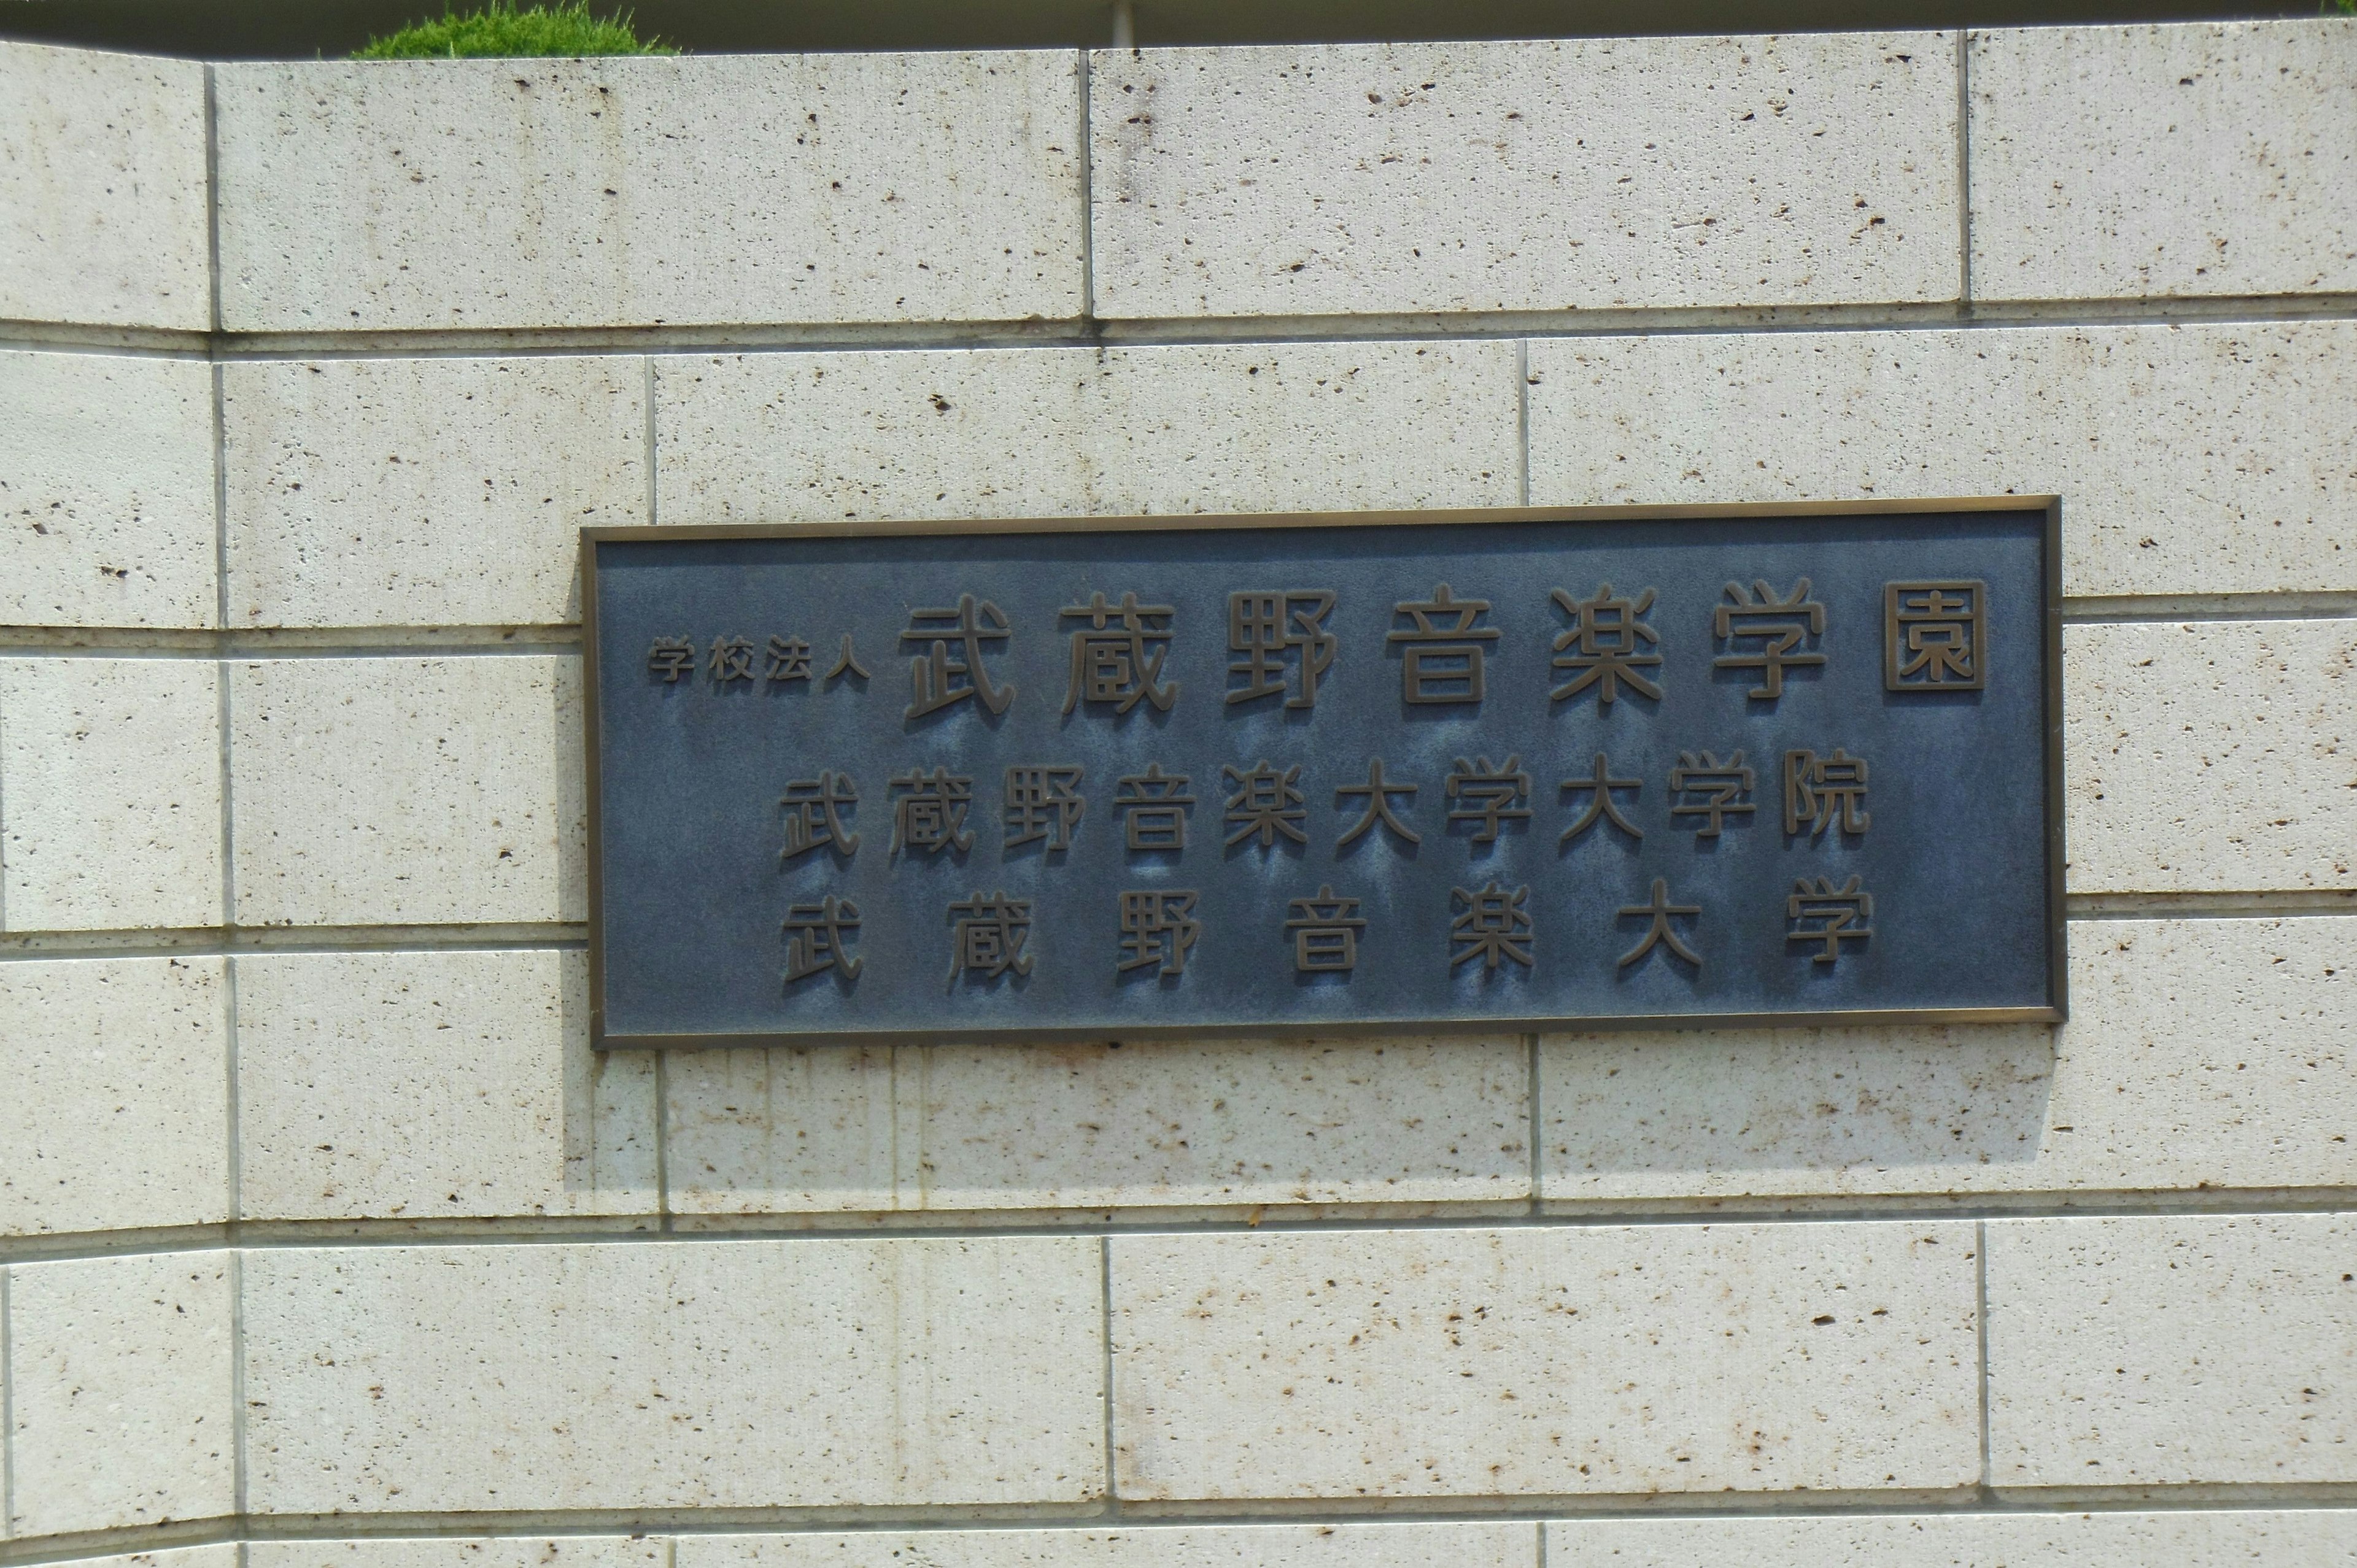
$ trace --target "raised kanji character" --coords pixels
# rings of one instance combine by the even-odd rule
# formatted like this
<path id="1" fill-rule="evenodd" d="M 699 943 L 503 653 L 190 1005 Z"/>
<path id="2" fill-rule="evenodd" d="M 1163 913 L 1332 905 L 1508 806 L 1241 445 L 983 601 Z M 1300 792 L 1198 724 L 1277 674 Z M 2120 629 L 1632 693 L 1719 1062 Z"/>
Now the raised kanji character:
<path id="1" fill-rule="evenodd" d="M 799 637 L 780 637 L 773 635 L 768 639 L 765 678 L 769 682 L 808 682 L 813 678 L 810 644 Z"/>
<path id="2" fill-rule="evenodd" d="M 1413 797 L 1420 788 L 1415 783 L 1387 783 L 1381 757 L 1372 760 L 1367 782 L 1337 787 L 1337 797 L 1366 796 L 1367 806 L 1360 820 L 1337 841 L 1338 851 L 1370 831 L 1379 822 L 1408 844 L 1420 843 L 1420 834 L 1408 827 L 1392 811 L 1388 798 L 1394 795 Z"/>
<path id="3" fill-rule="evenodd" d="M 1658 945 L 1666 945 L 1672 953 L 1699 968 L 1703 958 L 1682 941 L 1669 924 L 1673 918 L 1697 918 L 1702 911 L 1700 906 L 1684 906 L 1670 904 L 1665 879 L 1656 877 L 1652 882 L 1651 900 L 1648 906 L 1622 907 L 1617 911 L 1620 918 L 1650 918 L 1651 925 L 1641 943 L 1620 958 L 1617 966 L 1624 968 L 1641 961 Z"/>
<path id="4" fill-rule="evenodd" d="M 946 848 L 962 854 L 971 851 L 975 835 L 963 825 L 972 800 L 972 777 L 952 775 L 945 766 L 929 771 L 920 767 L 889 781 L 891 789 L 908 791 L 895 800 L 893 852 L 935 853 Z"/>
<path id="5" fill-rule="evenodd" d="M 1022 950 L 1031 925 L 1031 901 L 1009 897 L 1001 890 L 986 896 L 978 891 L 963 900 L 952 901 L 948 911 L 955 918 L 950 980 L 953 983 L 962 974 L 992 981 L 1010 972 L 1019 978 L 1031 973 L 1032 958 Z"/>
<path id="6" fill-rule="evenodd" d="M 1885 585 L 1885 689 L 1899 692 L 1982 690 L 1986 686 L 1986 585 L 1975 580 L 1894 581 Z"/>
<path id="7" fill-rule="evenodd" d="M 1296 764 L 1281 773 L 1264 758 L 1248 770 L 1240 770 L 1232 765 L 1223 767 L 1223 773 L 1238 786 L 1237 792 L 1226 800 L 1225 822 L 1237 827 L 1224 841 L 1223 847 L 1230 847 L 1257 833 L 1263 850 L 1272 847 L 1278 833 L 1306 845 L 1304 794 L 1297 786 L 1302 768 Z"/>
<path id="8" fill-rule="evenodd" d="M 716 637 L 712 646 L 709 658 L 709 675 L 716 685 L 737 681 L 752 682 L 756 679 L 753 665 L 756 648 L 748 637 Z"/>
<path id="9" fill-rule="evenodd" d="M 1135 592 L 1125 592 L 1119 606 L 1109 606 L 1103 592 L 1097 591 L 1088 605 L 1069 607 L 1059 613 L 1063 617 L 1087 617 L 1090 626 L 1071 632 L 1071 673 L 1063 713 L 1069 714 L 1081 701 L 1114 703 L 1116 714 L 1126 714 L 1142 699 L 1167 713 L 1179 690 L 1178 682 L 1164 682 L 1160 678 L 1172 634 L 1173 607 L 1166 605 L 1139 606 Z"/>
<path id="10" fill-rule="evenodd" d="M 1405 644 L 1403 660 L 1403 701 L 1412 704 L 1479 704 L 1485 695 L 1485 650 L 1481 644 L 1499 639 L 1497 628 L 1474 628 L 1477 619 L 1491 607 L 1487 599 L 1455 599 L 1449 585 L 1442 582 L 1429 601 L 1403 601 L 1394 606 L 1394 615 L 1410 618 L 1412 628 L 1389 631 L 1386 641 Z"/>
<path id="11" fill-rule="evenodd" d="M 1697 753 L 1682 753 L 1669 775 L 1672 816 L 1702 816 L 1706 822 L 1695 830 L 1697 838 L 1721 836 L 1726 814 L 1749 814 L 1757 809 L 1748 799 L 1754 788 L 1755 777 L 1739 748 L 1723 762 L 1707 750 Z"/>
<path id="12" fill-rule="evenodd" d="M 1158 763 L 1150 763 L 1144 774 L 1123 776 L 1116 783 L 1115 811 L 1124 815 L 1125 847 L 1134 852 L 1177 852 L 1184 849 L 1187 811 L 1195 802 L 1187 775 L 1167 775 Z"/>
<path id="13" fill-rule="evenodd" d="M 1784 832 L 1790 835 L 1811 830 L 1813 837 L 1820 837 L 1838 821 L 1842 833 L 1861 834 L 1870 824 L 1870 815 L 1863 808 L 1867 775 L 1867 763 L 1838 747 L 1827 757 L 1807 750 L 1789 750 L 1784 753 Z"/>
<path id="14" fill-rule="evenodd" d="M 841 809 L 856 804 L 857 795 L 850 775 L 823 769 L 816 779 L 789 782 L 780 802 L 785 813 L 785 847 L 780 860 L 789 860 L 823 845 L 834 845 L 838 854 L 847 857 L 856 853 L 861 835 L 845 830 Z"/>
<path id="15" fill-rule="evenodd" d="M 1007 767 L 1005 776 L 1004 846 L 1011 849 L 1031 842 L 1045 841 L 1048 852 L 1063 852 L 1070 848 L 1070 834 L 1084 811 L 1085 798 L 1074 790 L 1084 771 L 1078 766 L 1024 766 Z"/>
<path id="16" fill-rule="evenodd" d="M 856 980 L 864 965 L 864 959 L 848 956 L 845 939 L 860 926 L 860 915 L 856 904 L 828 893 L 820 903 L 790 905 L 782 928 L 789 940 L 785 983 L 789 985 L 829 969 L 837 969 L 845 980 Z"/>
<path id="17" fill-rule="evenodd" d="M 1462 757 L 1456 758 L 1444 786 L 1450 803 L 1448 819 L 1450 822 L 1479 822 L 1480 829 L 1470 836 L 1473 843 L 1495 843 L 1503 820 L 1528 820 L 1532 813 L 1525 802 L 1531 788 L 1530 776 L 1520 768 L 1518 755 L 1511 755 L 1502 765 L 1492 765 L 1485 755 L 1470 762 Z"/>
<path id="18" fill-rule="evenodd" d="M 1225 693 L 1225 703 L 1232 704 L 1285 692 L 1286 651 L 1297 650 L 1300 692 L 1285 702 L 1286 708 L 1306 709 L 1315 704 L 1318 680 L 1332 664 L 1340 641 L 1322 624 L 1336 604 L 1336 593 L 1326 590 L 1253 591 L 1229 594 L 1229 647 L 1244 657 L 1229 665 L 1231 674 L 1243 677 L 1244 683 Z"/>
<path id="19" fill-rule="evenodd" d="M 1290 900 L 1291 916 L 1285 926 L 1292 934 L 1297 972 L 1346 972 L 1355 968 L 1357 939 L 1369 922 L 1356 914 L 1361 901 L 1354 897 L 1338 897 L 1329 885 L 1321 885 L 1315 896 Z"/>
<path id="20" fill-rule="evenodd" d="M 1452 887 L 1452 903 L 1462 901 L 1466 908 L 1453 919 L 1450 934 L 1452 969 L 1480 956 L 1486 971 L 1494 971 L 1508 959 L 1530 969 L 1534 962 L 1530 948 L 1534 927 L 1526 908 L 1527 885 L 1508 892 L 1494 878 L 1478 891 Z"/>
<path id="21" fill-rule="evenodd" d="M 1201 923 L 1191 917 L 1199 896 L 1193 891 L 1155 890 L 1124 890 L 1119 897 L 1121 958 L 1116 968 L 1119 973 L 1158 965 L 1160 975 L 1173 978 L 1183 972 L 1187 955 L 1200 936 Z"/>
<path id="22" fill-rule="evenodd" d="M 1760 670 L 1762 682 L 1747 693 L 1753 699 L 1773 702 L 1781 695 L 1785 668 L 1824 665 L 1827 658 L 1822 652 L 1800 651 L 1805 639 L 1824 634 L 1826 607 L 1810 597 L 1811 579 L 1803 576 L 1787 596 L 1779 597 L 1765 580 L 1757 580 L 1749 590 L 1734 581 L 1724 585 L 1725 601 L 1714 607 L 1715 636 L 1731 646 L 1756 644 L 1756 652 L 1731 652 L 1714 659 L 1714 668 Z"/>
<path id="23" fill-rule="evenodd" d="M 1651 611 L 1656 590 L 1647 587 L 1633 600 L 1615 595 L 1609 584 L 1603 584 L 1590 599 L 1577 600 L 1561 587 L 1550 591 L 1554 602 L 1573 618 L 1571 626 L 1555 639 L 1553 668 L 1578 671 L 1572 680 L 1550 692 L 1551 701 L 1561 702 L 1593 685 L 1598 689 L 1600 703 L 1607 708 L 1617 700 L 1621 682 L 1641 695 L 1658 700 L 1663 693 L 1660 686 L 1636 671 L 1661 665 L 1661 655 L 1640 650 L 1658 643 L 1656 629 L 1639 618 Z"/>
<path id="24" fill-rule="evenodd" d="M 698 659 L 693 639 L 685 637 L 654 639 L 648 657 L 650 674 L 668 683 L 675 683 L 693 672 Z"/>
<path id="25" fill-rule="evenodd" d="M 1571 841 L 1604 819 L 1633 839 L 1642 840 L 1642 832 L 1621 815 L 1610 794 L 1617 789 L 1641 789 L 1641 779 L 1612 778 L 1606 753 L 1596 753 L 1592 776 L 1563 779 L 1559 787 L 1566 791 L 1592 790 L 1594 794 L 1583 813 L 1559 836 L 1559 843 Z"/>
<path id="26" fill-rule="evenodd" d="M 1838 961 L 1841 941 L 1867 942 L 1874 933 L 1865 922 L 1872 918 L 1873 897 L 1860 889 L 1861 876 L 1853 874 L 1839 888 L 1827 877 L 1818 878 L 1813 886 L 1807 878 L 1795 880 L 1795 892 L 1787 898 L 1787 920 L 1795 928 L 1788 932 L 1787 942 L 1822 942 L 1822 948 L 1813 956 L 1814 962 L 1831 965 Z"/>
<path id="27" fill-rule="evenodd" d="M 910 628 L 899 634 L 900 640 L 929 646 L 910 661 L 913 696 L 903 716 L 913 720 L 973 696 L 993 715 L 1004 714 L 1017 693 L 1014 683 L 994 684 L 983 660 L 983 643 L 1005 641 L 1012 635 L 1007 619 L 995 603 L 963 593 L 954 607 L 912 609 Z"/>

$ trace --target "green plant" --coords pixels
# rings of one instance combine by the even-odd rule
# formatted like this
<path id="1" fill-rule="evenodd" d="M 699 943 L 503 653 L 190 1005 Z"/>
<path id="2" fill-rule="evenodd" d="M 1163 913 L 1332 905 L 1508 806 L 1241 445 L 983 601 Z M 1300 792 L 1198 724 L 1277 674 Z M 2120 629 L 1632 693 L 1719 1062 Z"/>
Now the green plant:
<path id="1" fill-rule="evenodd" d="M 2319 14 L 2327 16 L 2341 16 L 2357 17 L 2357 0 L 2321 0 Z"/>
<path id="2" fill-rule="evenodd" d="M 590 56 L 674 54 L 679 50 L 658 40 L 640 40 L 627 11 L 606 19 L 591 16 L 586 0 L 560 0 L 554 5 L 535 4 L 519 10 L 513 0 L 492 0 L 488 5 L 464 14 L 450 10 L 440 20 L 417 23 L 372 40 L 351 55 L 355 59 L 382 59 Z"/>

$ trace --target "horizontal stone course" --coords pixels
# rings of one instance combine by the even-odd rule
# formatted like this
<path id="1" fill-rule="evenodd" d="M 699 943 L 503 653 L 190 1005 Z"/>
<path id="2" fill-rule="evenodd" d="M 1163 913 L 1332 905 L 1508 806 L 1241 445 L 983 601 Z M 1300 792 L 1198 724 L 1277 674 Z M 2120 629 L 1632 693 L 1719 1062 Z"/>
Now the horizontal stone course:
<path id="1" fill-rule="evenodd" d="M 204 331 L 211 326 L 205 68 L 199 62 L 0 40 L 0 319 Z"/>
<path id="2" fill-rule="evenodd" d="M 396 924 L 539 921 L 584 918 L 581 699 L 577 658 L 491 656 L 271 660 L 230 666 L 236 917 L 240 924 Z"/>
<path id="3" fill-rule="evenodd" d="M 516 359 L 361 360 L 230 364 L 222 372 L 230 619 L 235 627 L 500 626 L 576 622 L 579 618 L 578 529 L 647 522 L 645 365 L 640 359 L 551 356 Z"/>
<path id="4" fill-rule="evenodd" d="M 695 1051 L 678 1054 L 665 1066 L 670 1207 L 680 1215 L 758 1215 L 793 1210 L 985 1211 L 1376 1203 L 1434 1206 L 1516 1202 L 1529 1196 L 1527 1051 L 1519 1037 L 1280 1045 L 1246 1041 L 1057 1047 L 931 1047 Z"/>
<path id="5" fill-rule="evenodd" d="M 1513 347 L 1503 342 L 1318 343 L 664 357 L 656 363 L 660 521 L 684 523 L 1491 506 L 1515 504 L 1519 492 Z"/>
<path id="6" fill-rule="evenodd" d="M 2255 295 L 2357 291 L 2357 64 L 2343 21 L 2308 19 L 2121 27 L 2040 28 L 1975 32 L 1969 42 L 1973 293 L 1985 299 Z"/>
<path id="7" fill-rule="evenodd" d="M 960 1240 L 847 1240 L 296 1249 L 252 1252 L 243 1268 L 250 1506 L 254 1514 L 1074 1502 L 1099 1495 L 1103 1483 L 1099 1247 L 1086 1237 Z"/>
<path id="8" fill-rule="evenodd" d="M 1973 1227 L 1886 1223 L 1114 1237 L 1111 1245 L 1115 1461 L 1124 1498 L 1331 1498 L 1964 1487 L 1980 1473 Z"/>
<path id="9" fill-rule="evenodd" d="M 247 1219 L 381 1218 L 412 1219 L 514 1215 L 649 1214 L 656 1208 L 655 1065 L 647 1052 L 593 1053 L 587 1045 L 586 964 L 581 953 L 545 950 L 241 956 L 237 959 L 242 1214 Z"/>
<path id="10" fill-rule="evenodd" d="M 229 1218 L 229 1058 L 224 960 L 195 957 L 22 959 L 0 967 L 0 1043 L 14 1085 L 0 1110 L 0 1236 L 145 1230 L 218 1223 Z"/>
<path id="11" fill-rule="evenodd" d="M 211 370 L 197 360 L 65 351 L 0 351 L 0 624 L 32 627 L 210 628 L 218 621 Z"/>
<path id="12" fill-rule="evenodd" d="M 868 1531 L 835 1534 L 683 1536 L 676 1542 L 676 1568 L 1420 1568 L 1446 1563 L 1456 1568 L 1536 1568 L 1537 1531 L 1528 1523 L 1251 1524 L 926 1530 L 921 1532 Z"/>
<path id="13" fill-rule="evenodd" d="M 1955 299 L 1960 286 L 1958 117 L 1954 34 L 1920 32 L 1748 38 L 1661 38 L 1103 51 L 1092 56 L 1093 275 L 1097 312 L 1112 318 L 1812 305 Z"/>
<path id="14" fill-rule="evenodd" d="M 1550 1521 L 1546 1526 L 1547 1563 L 1555 1568 L 1702 1568 L 1738 1562 L 1749 1568 L 1979 1568 L 1983 1564 L 2069 1563 L 2076 1568 L 2244 1568 L 2253 1563 L 2319 1564 L 2357 1556 L 2357 1513 L 2345 1509 L 2250 1509 L 2137 1512 L 1940 1514 L 1880 1518 L 1725 1519 Z"/>
<path id="15" fill-rule="evenodd" d="M 2357 618 L 2222 623 L 2088 625 L 2064 628 L 2065 787 L 2070 888 L 2074 892 L 2187 892 L 2357 888 Z"/>
<path id="16" fill-rule="evenodd" d="M 92 1568 L 235 1568 L 241 1549 L 238 1543 L 226 1541 L 202 1546 L 168 1548 L 119 1554 L 76 1558 L 76 1563 Z"/>
<path id="17" fill-rule="evenodd" d="M 1896 499 L 2049 492 L 2062 497 L 2065 594 L 2187 596 L 2357 590 L 2357 473 L 2340 432 L 2317 411 L 2357 397 L 2357 326 L 2340 321 L 1654 335 L 1532 340 L 1528 349 L 1532 501 L 1541 505 Z"/>
<path id="18" fill-rule="evenodd" d="M 230 1253 L 215 1251 L 14 1264 L 7 1271 L 12 1535 L 24 1538 L 217 1518 L 236 1512 Z"/>
<path id="19" fill-rule="evenodd" d="M 197 660 L 0 658 L 0 930 L 30 931 L 209 927 L 221 923 L 222 789 L 217 670 Z"/>
<path id="20" fill-rule="evenodd" d="M 1545 1036 L 1541 1044 L 1542 1195 L 1569 1205 L 1779 1196 L 2357 1187 L 2349 1065 L 2357 1049 L 2357 920 L 2325 915 L 2297 919 L 2081 920 L 2070 926 L 2072 1020 L 2061 1028 L 1976 1026 Z"/>
<path id="21" fill-rule="evenodd" d="M 226 64 L 217 68 L 221 316 L 228 329 L 290 331 L 1014 319 L 1078 317 L 1082 300 L 1078 61 L 1069 51 L 572 59 Z"/>
<path id="22" fill-rule="evenodd" d="M 427 1538 L 335 1541 L 252 1541 L 242 1547 L 248 1568 L 668 1568 L 669 1541 L 661 1537 L 565 1535 L 537 1538 L 523 1536 L 451 1536 Z"/>
<path id="23" fill-rule="evenodd" d="M 2357 1223 L 2343 1214 L 2019 1219 L 1988 1224 L 1989 1439 L 1993 1483 L 1999 1487 L 2328 1482 L 2357 1480 L 2357 1396 L 2350 1377 L 2357 1354 Z"/>

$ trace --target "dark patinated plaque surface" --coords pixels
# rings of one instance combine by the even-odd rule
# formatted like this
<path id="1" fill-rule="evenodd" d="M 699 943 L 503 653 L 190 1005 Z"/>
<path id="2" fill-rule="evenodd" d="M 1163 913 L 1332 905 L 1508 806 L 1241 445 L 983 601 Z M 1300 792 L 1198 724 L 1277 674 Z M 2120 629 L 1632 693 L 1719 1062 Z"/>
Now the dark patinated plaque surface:
<path id="1" fill-rule="evenodd" d="M 2056 504 L 2015 499 L 1867 510 L 1549 511 L 1071 522 L 587 531 L 593 1018 L 604 1047 L 983 1036 L 1013 1040 L 1889 1018 L 2052 1019 L 2062 1013 Z"/>

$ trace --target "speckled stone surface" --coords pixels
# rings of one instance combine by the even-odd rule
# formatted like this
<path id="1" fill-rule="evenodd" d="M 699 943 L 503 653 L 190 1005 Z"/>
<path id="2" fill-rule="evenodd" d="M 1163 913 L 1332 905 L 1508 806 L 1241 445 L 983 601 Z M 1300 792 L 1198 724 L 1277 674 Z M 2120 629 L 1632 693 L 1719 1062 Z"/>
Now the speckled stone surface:
<path id="1" fill-rule="evenodd" d="M 1512 344 L 1496 341 L 1135 347 L 1098 349 L 1007 349 L 667 358 L 657 365 L 661 521 L 684 523 L 1496 506 L 1518 500 L 1517 411 Z"/>
<path id="2" fill-rule="evenodd" d="M 224 369 L 228 600 L 233 627 L 507 626 L 577 621 L 579 529 L 647 522 L 646 364 L 637 357 L 533 357 L 240 363 Z"/>
<path id="3" fill-rule="evenodd" d="M 2063 497 L 2065 594 L 2193 596 L 2357 589 L 2357 470 L 2341 433 L 2315 411 L 2357 398 L 2357 328 L 2343 321 L 1668 335 L 1534 339 L 1528 350 L 1532 499 L 1540 504 L 1775 502 L 2051 493 Z"/>
<path id="4" fill-rule="evenodd" d="M 990 320 L 1077 317 L 1082 300 L 1079 62 L 1067 51 L 575 59 L 571 60 L 245 63 L 218 67 L 221 317 L 231 329 L 312 331 L 804 322 Z"/>
<path id="5" fill-rule="evenodd" d="M 2357 290 L 2357 59 L 2344 20 L 2310 18 L 2278 21 L 1983 31 L 1971 38 L 1972 269 L 1975 297 L 1997 300 L 2115 297 L 2271 295 Z"/>
<path id="6" fill-rule="evenodd" d="M 211 325 L 204 66 L 195 62 L 11 41 L 0 42 L 0 318 L 202 331 Z"/>
<path id="7" fill-rule="evenodd" d="M 1092 55 L 1095 301 L 1111 318 L 1809 305 L 1953 299 L 1958 295 L 1959 133 L 1953 34 L 1920 33 L 1592 39 L 1109 51 Z"/>

